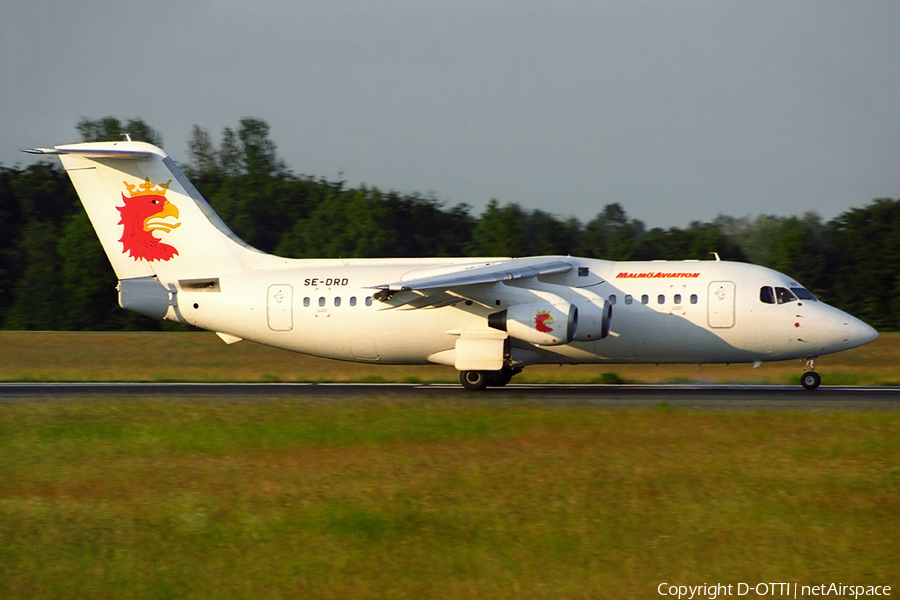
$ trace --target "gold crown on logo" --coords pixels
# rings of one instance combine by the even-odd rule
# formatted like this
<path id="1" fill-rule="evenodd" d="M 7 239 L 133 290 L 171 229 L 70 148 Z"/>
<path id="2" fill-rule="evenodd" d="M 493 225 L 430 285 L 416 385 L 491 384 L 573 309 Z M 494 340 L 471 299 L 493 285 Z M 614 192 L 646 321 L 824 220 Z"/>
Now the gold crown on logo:
<path id="1" fill-rule="evenodd" d="M 128 189 L 129 194 L 131 198 L 152 195 L 165 195 L 167 190 L 171 183 L 171 178 L 166 184 L 157 184 L 151 183 L 149 177 L 147 177 L 144 182 L 138 186 L 124 182 L 123 182 Z M 140 191 L 135 191 L 137 187 L 139 187 Z"/>

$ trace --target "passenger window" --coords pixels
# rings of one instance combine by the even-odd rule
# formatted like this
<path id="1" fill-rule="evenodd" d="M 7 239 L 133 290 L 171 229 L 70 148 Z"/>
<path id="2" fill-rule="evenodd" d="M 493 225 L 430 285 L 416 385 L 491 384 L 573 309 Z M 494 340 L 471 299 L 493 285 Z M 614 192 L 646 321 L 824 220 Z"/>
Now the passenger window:
<path id="1" fill-rule="evenodd" d="M 334 305 L 335 307 L 339 307 L 341 304 L 341 298 L 339 297 L 335 297 L 334 300 Z"/>
<path id="2" fill-rule="evenodd" d="M 367 296 L 365 300 L 365 305 L 368 306 L 372 306 L 372 298 L 371 296 Z"/>
<path id="3" fill-rule="evenodd" d="M 647 305 L 649 302 L 649 297 L 647 294 L 643 294 L 641 298 L 641 303 L 645 305 Z"/>
<path id="4" fill-rule="evenodd" d="M 617 298 L 615 294 L 609 296 L 609 300 L 610 304 L 615 305 L 617 302 Z"/>
<path id="5" fill-rule="evenodd" d="M 681 304 L 682 298 L 680 294 L 676 294 L 673 299 L 674 304 L 678 305 Z"/>
<path id="6" fill-rule="evenodd" d="M 697 294 L 692 294 L 690 298 L 690 303 L 693 304 L 697 304 L 698 302 L 698 298 Z"/>
<path id="7" fill-rule="evenodd" d="M 661 294 L 659 295 L 658 296 L 658 304 L 660 304 L 660 305 L 665 303 L 665 295 Z"/>
<path id="8" fill-rule="evenodd" d="M 305 307 L 309 307 L 310 305 L 310 298 L 308 297 L 304 297 L 303 302 L 303 306 Z"/>
<path id="9" fill-rule="evenodd" d="M 320 307 L 324 307 L 326 303 L 326 301 L 325 297 L 320 297 L 318 300 L 318 304 Z"/>
<path id="10" fill-rule="evenodd" d="M 772 287 L 765 286 L 760 288 L 760 302 L 768 304 L 775 304 L 775 300 L 774 293 Z"/>
<path id="11" fill-rule="evenodd" d="M 351 307 L 354 306 L 356 306 L 357 302 L 357 300 L 355 296 L 354 297 L 350 297 L 349 303 Z"/>
<path id="12" fill-rule="evenodd" d="M 578 270 L 578 276 L 581 277 L 587 277 L 589 274 L 589 268 L 587 267 L 579 267 Z"/>
<path id="13" fill-rule="evenodd" d="M 798 299 L 788 289 L 780 287 L 775 287 L 775 296 L 778 304 L 782 304 L 796 301 Z"/>
<path id="14" fill-rule="evenodd" d="M 630 295 L 626 295 L 624 300 L 626 305 L 631 305 L 633 302 L 633 297 Z"/>

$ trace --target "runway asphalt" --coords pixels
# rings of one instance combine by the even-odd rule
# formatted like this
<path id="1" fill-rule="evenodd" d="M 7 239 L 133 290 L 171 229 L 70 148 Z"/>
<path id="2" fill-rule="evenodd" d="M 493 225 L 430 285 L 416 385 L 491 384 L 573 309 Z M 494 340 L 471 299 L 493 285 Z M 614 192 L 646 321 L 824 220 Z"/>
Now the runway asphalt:
<path id="1" fill-rule="evenodd" d="M 900 410 L 900 387 L 823 386 L 811 392 L 798 386 L 706 385 L 656 385 L 512 384 L 502 388 L 492 388 L 479 392 L 468 392 L 454 384 L 410 384 L 376 383 L 341 384 L 276 383 L 0 383 L 0 402 L 15 402 L 99 397 L 144 398 L 160 397 L 235 400 L 249 400 L 265 398 L 288 398 L 302 401 L 380 399 L 414 400 L 419 398 L 455 402 L 498 404 L 585 405 L 604 407 L 656 408 L 664 404 L 672 407 L 723 410 Z"/>

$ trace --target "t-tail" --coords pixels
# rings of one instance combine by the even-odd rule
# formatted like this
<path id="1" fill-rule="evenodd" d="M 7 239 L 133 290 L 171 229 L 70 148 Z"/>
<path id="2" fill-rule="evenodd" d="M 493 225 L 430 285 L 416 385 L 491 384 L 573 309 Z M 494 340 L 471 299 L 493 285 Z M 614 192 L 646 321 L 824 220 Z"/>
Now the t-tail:
<path id="1" fill-rule="evenodd" d="M 143 142 L 95 142 L 36 149 L 30 153 L 58 155 L 71 180 L 120 282 L 120 302 L 123 306 L 159 319 L 166 313 L 161 298 L 176 281 L 210 281 L 221 275 L 244 271 L 268 256 L 244 243 L 225 225 L 173 161 L 159 148 Z"/>

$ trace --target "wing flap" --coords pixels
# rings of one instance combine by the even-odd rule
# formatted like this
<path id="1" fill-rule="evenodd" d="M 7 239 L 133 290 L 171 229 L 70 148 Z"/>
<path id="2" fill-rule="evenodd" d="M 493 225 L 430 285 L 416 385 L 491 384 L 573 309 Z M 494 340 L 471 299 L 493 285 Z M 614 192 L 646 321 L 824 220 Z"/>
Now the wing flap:
<path id="1" fill-rule="evenodd" d="M 384 307 L 387 309 L 410 310 L 440 308 L 465 301 L 465 298 L 450 294 L 446 292 L 432 292 L 429 294 L 416 296 L 407 300 L 402 301 L 396 304 L 392 301 L 390 306 Z"/>

